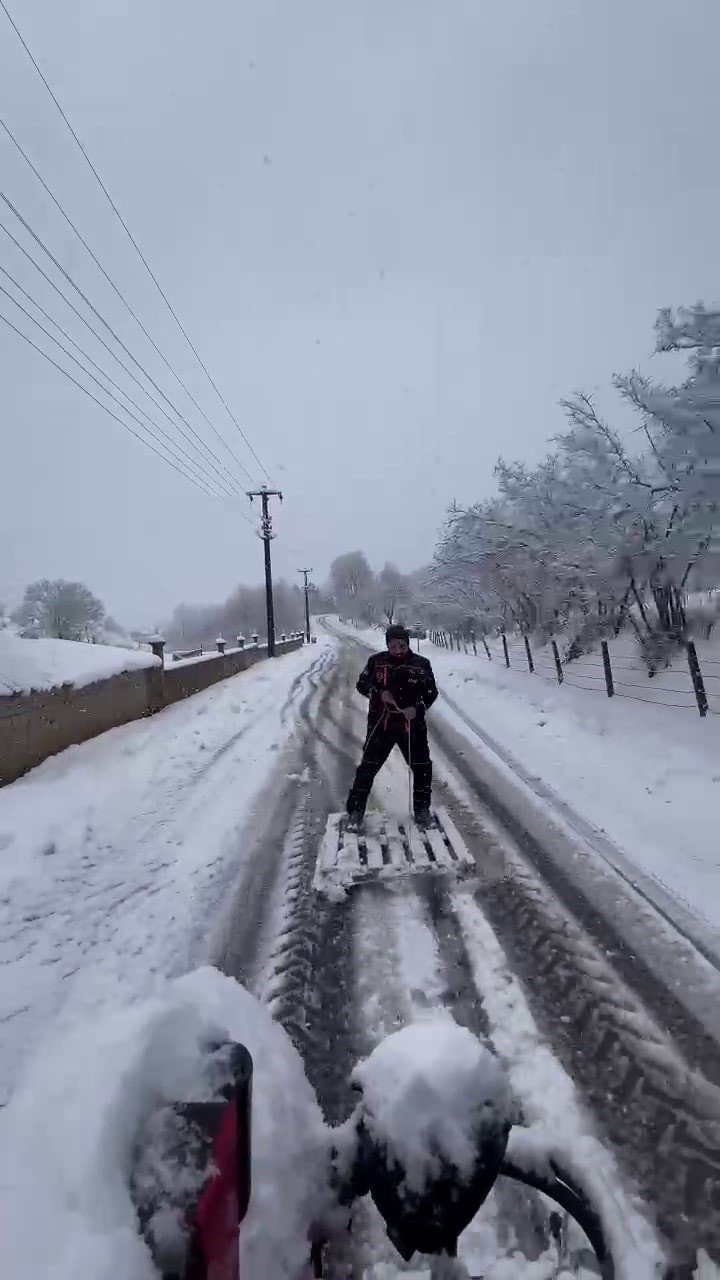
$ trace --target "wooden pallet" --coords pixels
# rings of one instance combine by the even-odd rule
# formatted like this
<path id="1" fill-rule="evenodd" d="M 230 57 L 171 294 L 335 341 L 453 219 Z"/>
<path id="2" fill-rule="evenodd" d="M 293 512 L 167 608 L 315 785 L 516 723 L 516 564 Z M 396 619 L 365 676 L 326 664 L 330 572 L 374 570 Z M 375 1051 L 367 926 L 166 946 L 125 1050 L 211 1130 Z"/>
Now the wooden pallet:
<path id="1" fill-rule="evenodd" d="M 402 822 L 380 813 L 367 814 L 363 833 L 345 831 L 346 814 L 333 814 L 329 816 L 318 858 L 314 878 L 314 888 L 321 892 L 374 880 L 387 880 L 415 874 L 434 874 L 455 875 L 466 874 L 475 869 L 476 864 L 445 808 L 441 807 L 433 811 L 431 827 L 421 831 L 414 823 Z"/>

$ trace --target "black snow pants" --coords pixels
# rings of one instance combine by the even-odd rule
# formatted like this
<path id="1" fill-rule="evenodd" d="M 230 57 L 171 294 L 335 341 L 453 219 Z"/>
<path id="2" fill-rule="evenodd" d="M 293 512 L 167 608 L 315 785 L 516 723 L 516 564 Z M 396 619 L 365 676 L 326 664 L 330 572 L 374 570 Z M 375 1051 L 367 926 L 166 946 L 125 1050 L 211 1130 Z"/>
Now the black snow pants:
<path id="1" fill-rule="evenodd" d="M 406 761 L 410 763 L 413 775 L 413 802 L 415 812 L 429 807 L 431 802 L 432 770 L 425 719 L 418 715 L 410 724 L 404 715 L 396 713 L 382 716 L 373 723 L 369 722 L 363 755 L 347 800 L 347 812 L 364 812 L 375 777 L 395 746 L 399 747 Z"/>

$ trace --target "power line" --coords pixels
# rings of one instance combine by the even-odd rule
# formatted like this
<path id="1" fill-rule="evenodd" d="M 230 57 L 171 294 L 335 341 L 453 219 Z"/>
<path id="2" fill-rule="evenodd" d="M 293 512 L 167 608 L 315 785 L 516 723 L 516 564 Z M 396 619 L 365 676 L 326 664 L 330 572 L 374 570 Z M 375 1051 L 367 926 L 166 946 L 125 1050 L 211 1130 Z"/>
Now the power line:
<path id="1" fill-rule="evenodd" d="M 77 343 L 60 323 L 51 316 L 29 292 L 25 289 L 5 267 L 0 264 L 0 272 L 13 284 L 14 288 L 28 300 L 45 319 L 57 329 L 71 346 L 75 348 L 92 367 L 98 371 L 107 382 L 124 396 L 147 420 L 160 431 L 164 433 L 164 429 L 150 417 L 144 409 L 99 365 L 81 345 Z M 193 465 L 198 465 L 193 458 Z"/>
<path id="2" fill-rule="evenodd" d="M 9 237 L 13 242 L 36 268 L 43 277 L 52 287 L 66 303 L 70 308 L 109 353 L 120 365 L 138 385 L 145 395 L 147 395 L 158 408 L 164 413 L 162 408 L 146 390 L 135 376 L 119 358 L 102 338 L 82 315 L 66 297 L 58 287 L 52 280 L 35 261 L 32 257 L 0 221 L 0 229 L 4 230 Z M 91 364 L 99 370 L 102 374 L 112 385 L 117 387 L 126 398 L 134 405 L 139 408 L 134 400 L 129 396 L 127 392 L 118 387 L 118 386 L 102 368 L 96 364 L 84 349 L 79 346 L 66 332 L 61 325 L 51 317 L 47 313 L 32 296 L 17 283 L 9 272 L 4 268 L 0 266 L 0 268 L 6 276 L 32 303 L 67 339 L 72 345 L 76 347 Z M 257 533 L 255 523 L 241 511 L 237 514 Z M 140 410 L 148 420 L 158 427 L 158 430 L 163 430 L 159 424 L 155 424 L 153 419 L 142 410 Z M 177 426 L 167 414 L 164 414 L 173 427 Z M 177 428 L 186 439 L 189 439 L 179 426 Z M 107 406 L 101 406 L 109 412 L 111 417 L 116 417 L 107 408 Z M 45 355 L 41 348 L 36 348 L 41 354 Z M 198 464 L 193 460 L 193 465 L 198 466 Z M 213 476 L 213 483 L 218 483 Z M 127 412 L 125 406 L 121 407 Z M 26 337 L 22 332 L 21 336 Z M 136 433 L 131 431 L 134 436 Z M 26 338 L 27 342 L 31 340 Z M 50 363 L 56 363 L 51 360 Z M 188 441 L 192 444 L 192 440 Z M 103 388 L 104 392 L 107 389 Z"/>
<path id="3" fill-rule="evenodd" d="M 138 416 L 125 406 L 112 391 L 108 390 L 98 378 L 92 373 L 42 324 L 0 284 L 0 293 L 4 295 L 50 340 L 88 377 L 135 422 L 144 430 L 149 430 Z M 169 443 L 163 446 L 171 455 L 189 469 L 196 468 L 193 474 L 199 474 L 206 484 L 217 484 L 211 475 L 203 470 L 199 466 L 181 447 L 177 447 L 172 439 L 159 424 L 152 424 L 158 426 L 158 429 Z M 229 492 L 225 493 L 213 491 L 213 496 L 218 497 L 230 496 Z M 151 438 L 158 439 L 150 431 Z M 123 395 L 122 389 L 118 387 Z"/>
<path id="4" fill-rule="evenodd" d="M 143 417 L 159 431 L 163 434 L 167 435 L 161 425 L 154 420 L 110 375 L 107 371 L 100 366 L 81 345 L 77 343 L 58 321 L 53 318 L 40 304 L 14 277 L 5 267 L 0 264 L 0 271 L 27 300 L 44 316 L 83 357 L 94 368 L 101 374 L 103 378 L 133 405 Z M 190 459 L 195 467 L 202 470 L 201 466 L 194 459 Z M 209 477 L 215 485 L 221 482 L 214 477 Z M 185 452 L 179 447 L 181 452 Z M 222 481 L 227 487 L 226 482 Z"/>
<path id="5" fill-rule="evenodd" d="M 29 156 L 4 120 L 0 116 L 0 126 L 18 151 L 102 274 L 178 383 L 233 459 L 248 477 L 252 479 L 249 473 L 193 395 L 183 380 L 170 363 L 132 307 L 105 269 L 88 243 L 42 176 Z"/>
<path id="6" fill-rule="evenodd" d="M 0 197 L 28 233 L 49 258 L 60 272 L 131 360 L 174 412 L 193 434 L 197 436 L 194 428 L 166 395 L 152 377 L 125 344 L 72 277 L 52 253 L 45 243 L 16 208 L 4 192 L 0 191 Z M 234 484 L 238 484 L 224 466 L 220 464 Z M 246 475 L 251 474 L 240 464 Z"/>
<path id="7" fill-rule="evenodd" d="M 0 0 L 0 4 L 26 53 L 105 196 L 111 208 L 139 257 L 175 322 L 228 414 L 268 481 L 269 475 L 248 438 L 229 407 L 186 331 L 113 199 L 109 191 L 26 42 L 7 7 L 5 0 Z"/>
<path id="8" fill-rule="evenodd" d="M 215 496 L 200 482 L 163 454 L 149 441 L 140 435 L 128 424 L 121 419 L 79 382 L 65 369 L 55 361 L 25 333 L 14 325 L 1 311 L 0 318 L 12 330 L 58 370 L 111 417 L 145 445 L 149 449 L 181 475 L 195 485 L 210 497 Z"/>
<path id="9" fill-rule="evenodd" d="M 163 415 L 174 429 L 178 431 L 196 451 L 197 447 L 190 435 L 179 424 L 174 421 L 156 398 L 147 389 L 133 372 L 110 346 L 47 273 L 5 225 L 1 220 L 0 228 L 46 281 L 109 354 Z M 214 453 L 187 423 L 192 435 L 201 442 L 210 456 L 218 462 L 222 471 L 229 475 Z M 237 482 L 231 477 L 232 484 L 236 486 L 234 491 L 237 496 Z M 221 471 L 215 465 L 211 464 L 219 476 Z"/>

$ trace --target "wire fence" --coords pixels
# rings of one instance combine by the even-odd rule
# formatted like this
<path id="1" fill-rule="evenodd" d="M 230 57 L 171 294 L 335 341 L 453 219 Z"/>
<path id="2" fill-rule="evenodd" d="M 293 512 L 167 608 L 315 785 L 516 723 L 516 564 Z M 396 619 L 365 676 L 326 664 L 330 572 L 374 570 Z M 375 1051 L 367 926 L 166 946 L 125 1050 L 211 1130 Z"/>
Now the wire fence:
<path id="1" fill-rule="evenodd" d="M 707 642 L 684 642 L 673 664 L 651 670 L 626 637 L 600 642 L 600 650 L 573 657 L 561 653 L 557 642 L 553 640 L 541 645 L 527 636 L 466 637 L 439 630 L 430 632 L 429 637 L 433 643 L 448 650 L 472 654 L 482 660 L 499 662 L 504 667 L 522 672 L 532 677 L 610 697 L 692 711 L 704 718 L 709 715 L 720 715 L 720 658 Z"/>

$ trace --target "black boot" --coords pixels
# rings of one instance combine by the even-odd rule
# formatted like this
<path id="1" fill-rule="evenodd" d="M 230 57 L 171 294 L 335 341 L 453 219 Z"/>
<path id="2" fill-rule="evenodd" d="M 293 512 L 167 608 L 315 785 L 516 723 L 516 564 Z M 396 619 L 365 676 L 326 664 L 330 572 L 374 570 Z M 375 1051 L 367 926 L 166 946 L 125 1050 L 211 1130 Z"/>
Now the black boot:
<path id="1" fill-rule="evenodd" d="M 433 825 L 432 815 L 429 807 L 422 806 L 415 811 L 414 818 L 415 824 L 419 830 L 425 831 Z"/>
<path id="2" fill-rule="evenodd" d="M 347 832 L 359 834 L 364 830 L 364 824 L 365 816 L 363 810 L 355 809 L 348 811 L 347 816 L 342 825 L 342 829 Z"/>

